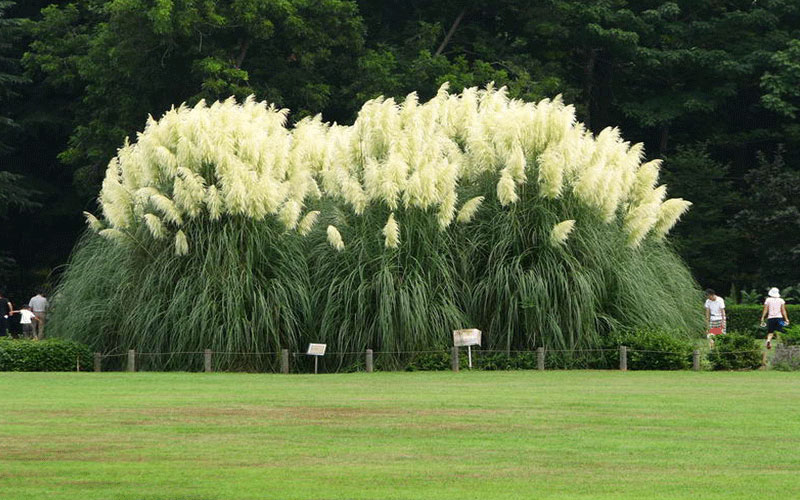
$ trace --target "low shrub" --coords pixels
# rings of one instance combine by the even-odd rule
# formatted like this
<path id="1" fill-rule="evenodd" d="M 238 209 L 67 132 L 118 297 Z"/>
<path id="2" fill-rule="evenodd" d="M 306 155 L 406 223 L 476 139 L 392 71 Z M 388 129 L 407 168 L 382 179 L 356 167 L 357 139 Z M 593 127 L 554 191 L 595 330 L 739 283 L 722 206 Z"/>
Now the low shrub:
<path id="1" fill-rule="evenodd" d="M 681 370 L 690 368 L 693 350 L 695 345 L 693 341 L 678 334 L 666 331 L 654 329 L 640 329 L 632 331 L 620 332 L 607 337 L 606 343 L 609 348 L 624 345 L 628 347 L 628 360 L 627 365 L 629 370 Z"/>
<path id="2" fill-rule="evenodd" d="M 800 326 L 793 324 L 791 326 L 785 329 L 785 332 L 779 333 L 779 337 L 781 344 L 785 346 L 800 346 Z"/>
<path id="3" fill-rule="evenodd" d="M 783 371 L 796 371 L 800 370 L 800 345 L 791 345 L 779 344 L 776 348 L 771 363 L 771 367 L 776 370 Z"/>
<path id="4" fill-rule="evenodd" d="M 478 362 L 478 369 L 493 371 L 496 370 L 530 370 L 537 369 L 537 354 L 533 352 L 510 353 L 492 352 L 490 353 L 481 353 Z"/>
<path id="5" fill-rule="evenodd" d="M 734 370 L 757 369 L 761 366 L 762 353 L 760 344 L 750 336 L 742 334 L 730 333 L 729 334 L 716 336 L 714 348 L 710 351 L 709 356 L 713 369 L 718 370 Z"/>
<path id="6" fill-rule="evenodd" d="M 1 339 L 0 344 L 0 371 L 75 371 L 79 365 L 83 371 L 91 369 L 92 363 L 92 353 L 88 346 L 72 341 L 68 341 L 57 339 L 49 339 L 41 341 Z"/>
<path id="7" fill-rule="evenodd" d="M 440 352 L 422 353 L 416 354 L 410 359 L 405 368 L 406 371 L 439 371 L 451 369 L 451 353 L 444 351 Z"/>

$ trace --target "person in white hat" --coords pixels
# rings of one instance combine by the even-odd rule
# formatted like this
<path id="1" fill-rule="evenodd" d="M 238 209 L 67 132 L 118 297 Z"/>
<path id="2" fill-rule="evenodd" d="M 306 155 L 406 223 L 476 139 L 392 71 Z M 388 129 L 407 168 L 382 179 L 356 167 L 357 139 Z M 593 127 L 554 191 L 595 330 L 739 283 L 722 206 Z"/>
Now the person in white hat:
<path id="1" fill-rule="evenodd" d="M 773 287 L 768 292 L 769 297 L 765 301 L 761 319 L 761 327 L 766 326 L 768 331 L 766 346 L 767 349 L 771 349 L 771 341 L 776 332 L 783 332 L 783 327 L 789 324 L 789 320 L 785 305 L 785 301 L 780 296 L 779 288 Z M 764 322 L 765 317 L 767 317 L 767 323 Z"/>

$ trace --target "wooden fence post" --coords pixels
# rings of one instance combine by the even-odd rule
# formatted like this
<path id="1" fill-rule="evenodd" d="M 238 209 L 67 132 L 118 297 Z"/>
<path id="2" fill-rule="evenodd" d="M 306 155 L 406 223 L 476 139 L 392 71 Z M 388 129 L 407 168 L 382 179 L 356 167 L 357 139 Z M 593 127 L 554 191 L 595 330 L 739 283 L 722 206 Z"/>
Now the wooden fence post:
<path id="1" fill-rule="evenodd" d="M 290 373 L 289 372 L 289 350 L 287 349 L 282 349 L 281 352 L 281 373 L 286 374 Z"/>
<path id="2" fill-rule="evenodd" d="M 457 372 L 459 371 L 459 354 L 458 347 L 453 346 L 451 349 L 451 355 L 452 371 Z"/>
<path id="3" fill-rule="evenodd" d="M 101 372 L 101 353 L 95 351 L 94 356 L 94 371 L 97 372 Z"/>
<path id="4" fill-rule="evenodd" d="M 209 374 L 212 370 L 212 364 L 211 366 L 212 358 L 212 351 L 209 349 L 205 349 L 204 352 L 204 371 Z"/>
<path id="5" fill-rule="evenodd" d="M 537 366 L 538 370 L 542 371 L 545 370 L 545 356 L 544 349 L 543 347 L 539 347 L 538 349 L 537 347 Z"/>
<path id="6" fill-rule="evenodd" d="M 620 357 L 619 361 L 620 365 L 620 370 L 623 371 L 627 371 L 627 347 L 625 346 L 620 346 Z"/>
<path id="7" fill-rule="evenodd" d="M 695 371 L 699 371 L 700 369 L 700 350 L 696 348 L 693 352 L 693 370 Z"/>
<path id="8" fill-rule="evenodd" d="M 367 373 L 372 373 L 374 369 L 373 356 L 373 350 L 371 349 L 366 349 L 366 369 Z"/>
<path id="9" fill-rule="evenodd" d="M 129 351 L 128 349 L 127 364 L 127 371 L 130 372 L 134 372 L 135 370 L 135 351 L 134 349 L 130 349 Z"/>

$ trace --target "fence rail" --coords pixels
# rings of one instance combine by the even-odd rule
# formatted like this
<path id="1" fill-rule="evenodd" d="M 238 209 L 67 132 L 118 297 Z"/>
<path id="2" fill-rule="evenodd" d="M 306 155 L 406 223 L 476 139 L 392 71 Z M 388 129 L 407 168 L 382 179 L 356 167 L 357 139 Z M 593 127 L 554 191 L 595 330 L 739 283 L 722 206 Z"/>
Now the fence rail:
<path id="1" fill-rule="evenodd" d="M 151 352 L 138 352 L 132 349 L 124 353 L 94 353 L 94 372 L 102 372 L 103 360 L 124 357 L 125 371 L 132 372 L 139 371 L 142 359 L 161 356 L 203 356 L 202 360 L 203 372 L 214 372 L 214 359 L 218 356 L 273 356 L 277 358 L 279 366 L 279 373 L 287 374 L 292 372 L 292 359 L 297 366 L 300 360 L 308 355 L 302 352 L 293 352 L 287 349 L 266 352 L 218 351 L 207 349 L 199 351 Z M 494 354 L 517 355 L 536 355 L 536 368 L 540 371 L 545 371 L 548 355 L 564 354 L 568 355 L 591 354 L 607 354 L 618 353 L 618 370 L 627 372 L 629 359 L 632 353 L 685 356 L 687 352 L 680 352 L 632 348 L 622 345 L 616 348 L 572 349 L 551 349 L 540 347 L 535 350 L 515 350 L 481 349 L 474 352 L 480 355 Z M 372 373 L 375 369 L 375 357 L 383 355 L 415 355 L 436 354 L 449 355 L 451 370 L 457 373 L 461 368 L 460 353 L 459 348 L 453 347 L 449 350 L 391 351 L 374 351 L 370 348 L 363 351 L 339 351 L 327 352 L 325 356 L 363 356 L 365 372 Z M 701 368 L 701 350 L 695 349 L 691 354 L 691 369 L 698 372 Z M 766 365 L 766 353 L 761 350 L 724 351 L 723 355 L 762 353 L 762 367 Z"/>

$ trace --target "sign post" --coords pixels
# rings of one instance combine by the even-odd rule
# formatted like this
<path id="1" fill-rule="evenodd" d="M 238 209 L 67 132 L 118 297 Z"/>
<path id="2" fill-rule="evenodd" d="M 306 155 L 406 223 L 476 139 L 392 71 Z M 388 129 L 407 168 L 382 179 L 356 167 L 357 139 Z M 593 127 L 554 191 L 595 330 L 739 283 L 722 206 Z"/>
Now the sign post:
<path id="1" fill-rule="evenodd" d="M 314 357 L 314 373 L 317 374 L 318 372 L 318 360 L 320 356 L 324 356 L 326 349 L 326 344 L 320 344 L 310 343 L 306 354 Z"/>
<path id="2" fill-rule="evenodd" d="M 468 365 L 471 370 L 472 368 L 471 346 L 476 345 L 481 346 L 481 331 L 477 329 L 461 329 L 453 331 L 454 346 L 459 347 L 466 346 L 468 349 Z"/>

